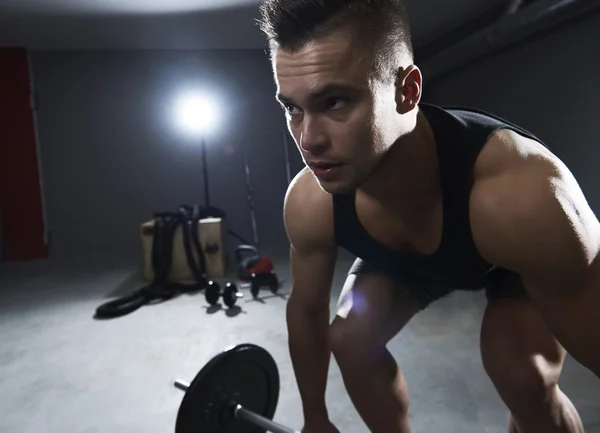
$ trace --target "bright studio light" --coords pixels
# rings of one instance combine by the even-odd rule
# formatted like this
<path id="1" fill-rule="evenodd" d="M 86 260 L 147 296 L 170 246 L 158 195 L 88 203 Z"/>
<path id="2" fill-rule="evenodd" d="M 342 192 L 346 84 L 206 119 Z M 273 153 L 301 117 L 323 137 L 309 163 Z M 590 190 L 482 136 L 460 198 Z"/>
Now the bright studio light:
<path id="1" fill-rule="evenodd" d="M 205 95 L 197 93 L 187 93 L 180 96 L 176 102 L 175 113 L 178 126 L 183 131 L 187 133 L 198 135 L 206 132 L 212 128 L 216 121 L 216 113 L 213 101 Z"/>

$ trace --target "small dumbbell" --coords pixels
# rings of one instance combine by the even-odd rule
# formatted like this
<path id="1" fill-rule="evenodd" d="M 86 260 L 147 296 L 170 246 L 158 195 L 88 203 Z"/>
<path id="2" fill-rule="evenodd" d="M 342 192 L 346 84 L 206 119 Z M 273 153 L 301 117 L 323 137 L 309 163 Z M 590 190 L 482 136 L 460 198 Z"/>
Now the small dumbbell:
<path id="1" fill-rule="evenodd" d="M 268 286 L 273 294 L 276 294 L 279 288 L 279 282 L 275 272 L 271 271 L 273 272 L 261 274 L 252 273 L 251 278 L 251 292 L 253 297 L 257 298 L 261 286 Z"/>
<path id="2" fill-rule="evenodd" d="M 222 297 L 224 304 L 228 307 L 233 307 L 236 303 L 238 298 L 242 298 L 243 294 L 239 292 L 235 284 L 228 282 L 225 286 L 224 290 L 222 292 L 218 283 L 214 281 L 209 281 L 207 286 L 205 290 L 205 298 L 207 302 L 211 305 L 216 305 L 220 297 Z"/>

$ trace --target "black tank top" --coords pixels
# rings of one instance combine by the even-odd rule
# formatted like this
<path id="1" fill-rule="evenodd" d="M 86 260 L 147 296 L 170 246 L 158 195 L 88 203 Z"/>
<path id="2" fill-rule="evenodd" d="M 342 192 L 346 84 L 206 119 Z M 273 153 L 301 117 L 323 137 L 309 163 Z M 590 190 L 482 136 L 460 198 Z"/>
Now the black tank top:
<path id="1" fill-rule="evenodd" d="M 470 230 L 469 203 L 474 163 L 481 150 L 493 133 L 501 129 L 509 129 L 542 143 L 539 139 L 529 132 L 505 120 L 491 114 L 469 108 L 443 107 L 421 103 L 420 107 L 432 128 L 438 152 L 443 210 L 443 227 L 441 244 L 436 252 L 430 255 L 417 255 L 396 251 L 383 245 L 370 236 L 359 221 L 356 210 L 354 193 L 333 195 L 335 237 L 337 245 L 359 258 L 391 273 L 414 280 L 422 280 L 428 284 L 438 284 L 457 289 L 479 289 L 493 275 L 496 268 L 485 261 L 478 252 Z"/>

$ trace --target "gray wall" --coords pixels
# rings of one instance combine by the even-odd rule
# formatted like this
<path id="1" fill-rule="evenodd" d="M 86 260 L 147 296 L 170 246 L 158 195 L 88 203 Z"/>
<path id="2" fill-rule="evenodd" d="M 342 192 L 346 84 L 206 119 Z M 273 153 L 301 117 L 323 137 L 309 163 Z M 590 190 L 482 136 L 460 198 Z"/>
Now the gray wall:
<path id="1" fill-rule="evenodd" d="M 519 46 L 494 57 L 435 81 L 428 87 L 424 87 L 425 100 L 438 104 L 470 106 L 486 110 L 509 120 L 529 130 L 545 141 L 552 151 L 567 164 L 578 180 L 590 204 L 598 215 L 600 208 L 600 176 L 598 168 L 600 160 L 600 141 L 598 132 L 600 108 L 600 13 L 595 13 L 584 20 L 534 41 Z"/>
<path id="2" fill-rule="evenodd" d="M 163 51 L 139 51 L 135 52 L 33 52 L 32 61 L 38 105 L 39 135 L 53 257 L 65 257 L 94 254 L 138 257 L 140 251 L 139 224 L 150 219 L 155 211 L 175 211 L 179 205 L 204 202 L 200 146 L 174 128 L 171 106 L 174 95 L 189 86 L 206 89 L 216 96 L 223 122 L 207 139 L 212 204 L 228 213 L 230 227 L 252 241 L 252 233 L 246 197 L 243 151 L 248 151 L 254 189 L 261 246 L 267 251 L 285 247 L 285 234 L 282 219 L 282 204 L 287 184 L 284 160 L 283 136 L 285 129 L 284 115 L 274 100 L 275 88 L 267 56 L 263 51 Z M 236 245 L 237 239 L 229 238 L 230 244 Z"/>

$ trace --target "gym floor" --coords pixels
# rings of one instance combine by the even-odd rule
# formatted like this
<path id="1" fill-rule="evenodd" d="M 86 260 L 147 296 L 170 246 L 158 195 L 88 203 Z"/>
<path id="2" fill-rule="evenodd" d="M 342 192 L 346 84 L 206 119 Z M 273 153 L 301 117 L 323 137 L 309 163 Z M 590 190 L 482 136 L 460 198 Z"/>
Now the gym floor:
<path id="1" fill-rule="evenodd" d="M 0 419 L 0 432 L 28 433 L 87 433 L 100 432 L 123 433 L 172 433 L 182 393 L 171 385 L 176 378 L 191 380 L 202 366 L 223 349 L 242 342 L 255 343 L 267 349 L 277 361 L 281 378 L 281 390 L 275 420 L 298 430 L 302 422 L 300 402 L 287 348 L 284 297 L 272 297 L 266 290 L 262 302 L 244 298 L 233 311 L 208 309 L 202 295 L 180 297 L 158 305 L 147 306 L 125 317 L 104 321 L 92 319 L 95 308 L 111 297 L 127 294 L 145 285 L 133 266 L 109 263 L 89 265 L 73 262 L 49 261 L 29 264 L 0 264 L 0 286 L 2 293 L 0 308 L 0 405 L 3 415 Z M 485 303 L 483 294 L 459 293 L 442 300 L 416 318 L 389 346 L 405 372 L 411 391 L 413 432 L 457 432 L 506 433 L 506 411 L 482 369 L 478 348 L 479 327 Z M 569 358 L 560 385 L 578 407 L 588 433 L 600 433 L 600 381 Z M 343 433 L 363 433 L 367 431 L 348 399 L 337 365 L 332 362 L 327 393 L 331 418 Z M 352 259 L 348 257 L 341 260 L 337 269 L 332 309 Z M 283 255 L 276 263 L 278 274 L 284 281 L 283 294 L 289 289 L 289 268 Z"/>

